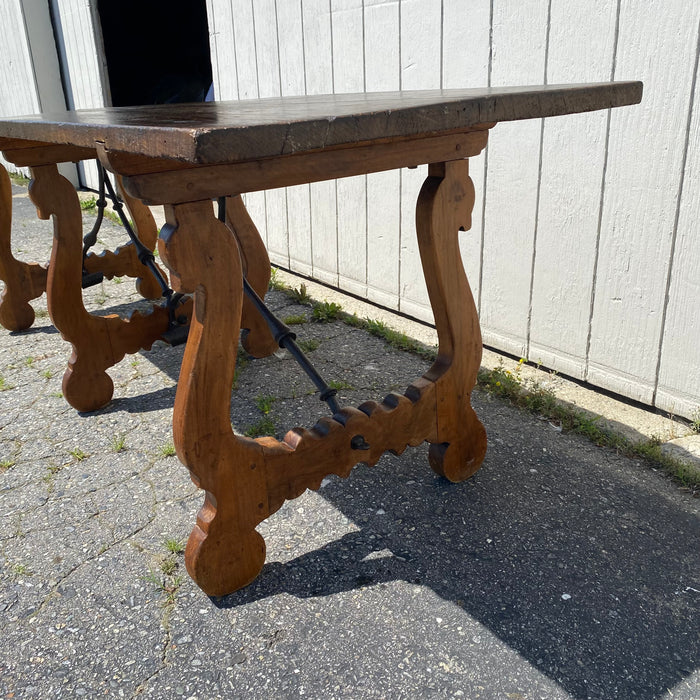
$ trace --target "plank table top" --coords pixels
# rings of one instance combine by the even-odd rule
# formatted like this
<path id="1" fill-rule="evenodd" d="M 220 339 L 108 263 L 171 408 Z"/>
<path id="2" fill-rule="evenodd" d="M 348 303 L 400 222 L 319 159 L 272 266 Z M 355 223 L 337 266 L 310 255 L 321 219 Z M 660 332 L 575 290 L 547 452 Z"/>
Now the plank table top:
<path id="1" fill-rule="evenodd" d="M 563 115 L 635 104 L 642 100 L 642 82 L 624 82 L 475 89 L 433 90 L 305 96 L 219 102 L 91 109 L 2 118 L 0 122 L 0 149 L 10 139 L 93 148 L 98 144 L 111 151 L 200 165 L 237 162 L 344 147 L 381 141 L 467 131 L 481 124 Z"/>

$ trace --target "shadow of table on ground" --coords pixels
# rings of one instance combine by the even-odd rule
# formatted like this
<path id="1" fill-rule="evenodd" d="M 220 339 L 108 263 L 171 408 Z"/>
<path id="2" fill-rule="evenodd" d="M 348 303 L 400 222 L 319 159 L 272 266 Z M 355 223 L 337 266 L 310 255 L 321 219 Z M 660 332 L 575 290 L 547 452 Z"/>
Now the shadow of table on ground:
<path id="1" fill-rule="evenodd" d="M 401 457 L 386 456 L 375 469 L 356 468 L 348 480 L 329 479 L 319 493 L 358 529 L 285 563 L 270 561 L 250 587 L 213 602 L 221 608 L 233 608 L 284 593 L 301 598 L 321 597 L 397 581 L 428 588 L 476 620 L 575 698 L 635 697 L 650 700 L 661 697 L 700 668 L 700 525 L 697 502 L 647 467 L 571 435 L 559 433 L 546 423 L 477 393 L 477 410 L 488 430 L 491 445 L 483 468 L 471 481 L 453 486 L 428 469 L 425 447 L 409 450 Z M 127 411 L 166 407 L 174 398 L 174 387 L 146 396 L 116 399 L 106 411 Z M 183 354 L 166 349 L 144 355 L 173 379 L 177 376 Z M 303 517 L 284 524 L 304 531 Z"/>
<path id="2" fill-rule="evenodd" d="M 402 458 L 386 457 L 377 469 L 358 468 L 345 483 L 334 479 L 320 493 L 361 529 L 284 564 L 270 562 L 252 585 L 216 602 L 220 607 L 232 607 L 284 592 L 305 599 L 398 580 L 425 586 L 467 612 L 574 697 L 619 697 L 658 698 L 700 667 L 699 519 L 689 497 L 668 498 L 674 487 L 656 474 L 576 438 L 555 433 L 548 424 L 489 403 L 479 408 L 493 439 L 485 465 L 472 481 L 454 486 L 430 473 L 424 449 L 407 451 Z"/>

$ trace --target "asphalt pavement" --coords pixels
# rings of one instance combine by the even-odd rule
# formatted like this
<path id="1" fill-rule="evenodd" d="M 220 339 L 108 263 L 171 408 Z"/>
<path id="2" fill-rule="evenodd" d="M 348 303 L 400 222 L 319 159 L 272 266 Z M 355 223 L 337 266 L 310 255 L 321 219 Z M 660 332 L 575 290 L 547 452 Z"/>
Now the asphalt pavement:
<path id="1" fill-rule="evenodd" d="M 384 457 L 376 467 L 357 466 L 348 479 L 327 478 L 318 492 L 305 492 L 258 528 L 267 543 L 267 564 L 249 587 L 221 599 L 209 599 L 187 576 L 181 551 L 203 498 L 172 451 L 172 408 L 183 349 L 160 344 L 125 359 L 111 370 L 116 397 L 104 410 L 80 415 L 59 394 L 69 348 L 52 325 L 41 298 L 34 327 L 18 334 L 0 330 L 0 698 L 444 698 L 700 699 L 700 500 L 645 464 L 604 449 L 477 391 L 473 402 L 489 434 L 489 449 L 482 469 L 468 482 L 452 485 L 429 470 L 426 445 Z M 313 323 L 310 310 L 278 291 L 268 293 L 268 302 L 282 317 L 305 316 L 297 331 L 322 375 L 338 382 L 341 404 L 356 404 L 403 388 L 428 368 L 425 361 L 340 322 Z M 326 408 L 289 356 L 244 361 L 232 397 L 232 422 L 241 433 L 269 418 L 278 437 L 294 425 L 311 426 Z M 24 260 L 47 260 L 51 242 L 50 222 L 38 221 L 24 187 L 15 186 L 14 251 Z M 142 305 L 130 279 L 103 283 L 86 291 L 86 306 L 96 313 L 126 312 Z M 99 239 L 109 247 L 125 241 L 121 230 L 107 221 Z"/>

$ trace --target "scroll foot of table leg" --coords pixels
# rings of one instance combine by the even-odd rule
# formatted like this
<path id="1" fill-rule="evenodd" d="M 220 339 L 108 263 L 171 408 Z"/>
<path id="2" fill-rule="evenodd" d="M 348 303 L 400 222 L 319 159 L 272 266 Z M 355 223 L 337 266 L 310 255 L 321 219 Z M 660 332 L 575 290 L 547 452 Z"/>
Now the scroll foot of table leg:
<path id="1" fill-rule="evenodd" d="M 464 435 L 456 437 L 449 442 L 431 444 L 429 448 L 429 464 L 435 472 L 453 482 L 460 482 L 472 476 L 479 468 L 485 456 L 487 440 L 486 430 L 478 419 L 475 414 L 473 419 L 463 427 Z"/>
<path id="2" fill-rule="evenodd" d="M 82 412 L 91 412 L 103 407 L 109 403 L 112 398 L 114 390 L 114 385 L 112 380 L 103 368 L 91 366 L 91 362 L 81 362 L 74 353 L 70 360 L 62 381 L 62 393 L 67 402 L 75 409 Z"/>
<path id="3" fill-rule="evenodd" d="M 222 596 L 246 586 L 258 576 L 265 562 L 266 548 L 264 539 L 255 529 L 241 530 L 235 521 L 227 520 L 219 508 L 213 507 L 208 495 L 205 503 L 198 515 L 197 523 L 188 540 L 185 555 L 186 567 L 190 575 L 208 596 Z"/>
<path id="4" fill-rule="evenodd" d="M 29 328 L 35 320 L 35 313 L 28 301 L 40 296 L 46 289 L 47 270 L 45 266 L 34 263 L 28 264 L 17 260 L 12 256 L 11 241 L 12 196 L 10 177 L 5 168 L 0 164 L 0 277 L 5 283 L 5 288 L 0 298 L 0 324 L 11 331 L 20 331 Z"/>
<path id="5" fill-rule="evenodd" d="M 419 196 L 416 213 L 416 224 L 421 258 L 439 339 L 438 360 L 420 382 L 434 382 L 436 391 L 436 431 L 430 438 L 429 462 L 432 468 L 439 474 L 454 482 L 464 480 L 477 471 L 485 456 L 487 442 L 485 430 L 471 406 L 470 394 L 476 382 L 482 351 L 478 314 L 462 264 L 457 232 L 471 228 L 471 213 L 474 202 L 474 187 L 468 173 L 468 160 L 460 160 L 446 163 L 433 164 Z"/>

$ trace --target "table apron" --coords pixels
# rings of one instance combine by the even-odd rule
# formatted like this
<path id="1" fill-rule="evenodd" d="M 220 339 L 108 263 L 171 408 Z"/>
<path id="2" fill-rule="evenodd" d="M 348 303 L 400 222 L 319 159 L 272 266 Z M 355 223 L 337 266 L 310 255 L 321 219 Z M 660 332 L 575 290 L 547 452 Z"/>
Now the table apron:
<path id="1" fill-rule="evenodd" d="M 382 143 L 368 143 L 359 146 L 229 164 L 212 165 L 127 176 L 123 179 L 125 191 L 149 205 L 174 204 L 321 181 L 437 162 L 448 162 L 478 155 L 486 146 L 488 135 L 487 129 L 469 132 Z M 118 158 L 98 146 L 98 153 L 105 166 L 119 173 Z"/>

